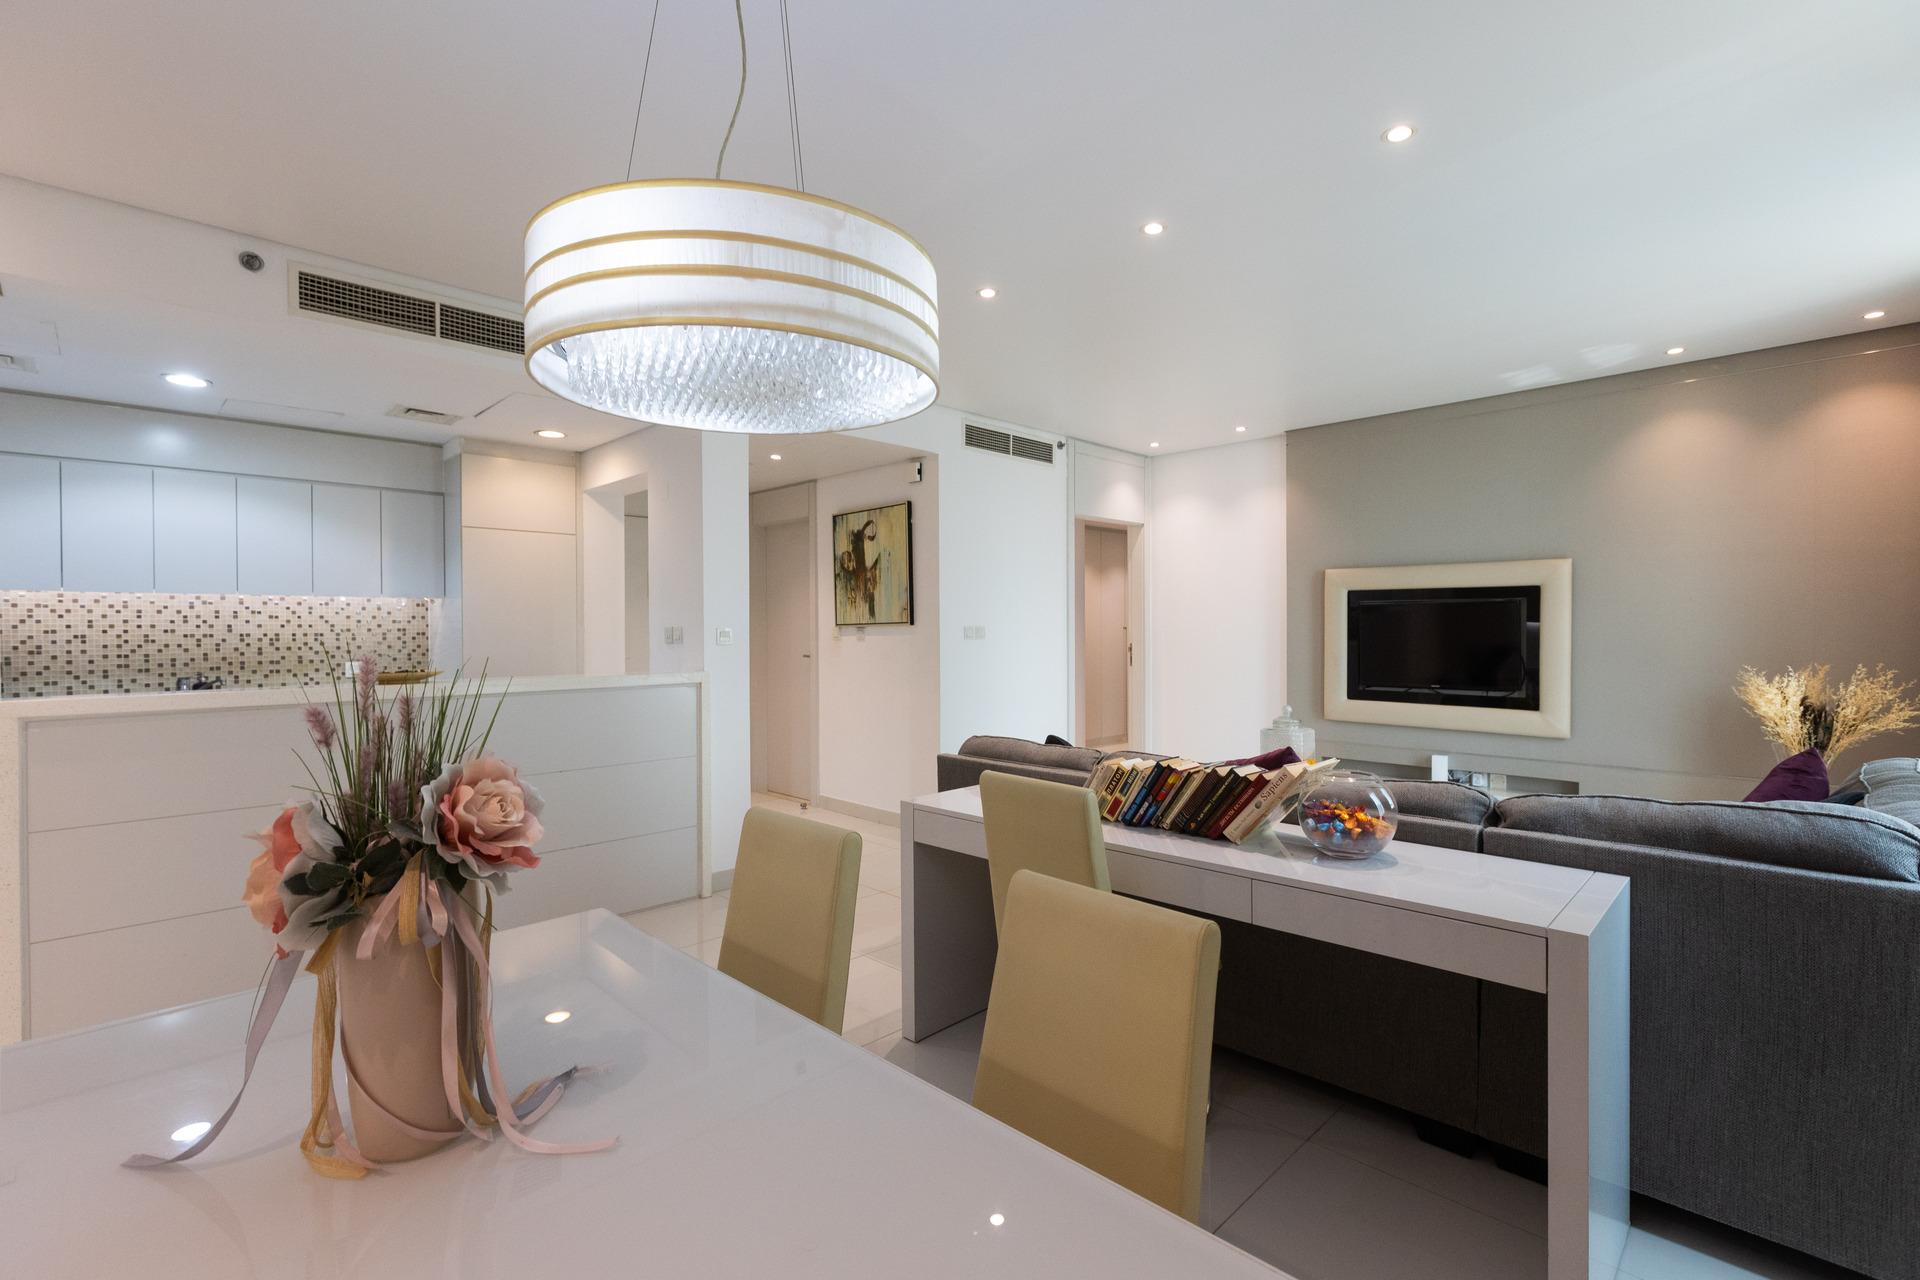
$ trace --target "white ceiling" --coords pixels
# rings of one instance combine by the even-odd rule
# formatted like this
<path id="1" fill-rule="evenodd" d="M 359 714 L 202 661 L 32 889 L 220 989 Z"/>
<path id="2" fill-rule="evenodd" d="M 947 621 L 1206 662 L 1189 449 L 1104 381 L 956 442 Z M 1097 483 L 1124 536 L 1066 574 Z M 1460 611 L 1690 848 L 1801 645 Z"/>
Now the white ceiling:
<path id="1" fill-rule="evenodd" d="M 1910 0 L 1632 0 L 1580 6 L 1525 0 L 1249 0 L 1180 6 L 1097 0 L 818 0 L 791 10 L 808 185 L 901 223 L 930 248 L 943 281 L 943 401 L 986 414 L 1125 448 L 1193 447 L 1276 430 L 1665 363 L 1676 344 L 1688 360 L 1850 331 L 1874 307 L 1892 324 L 1920 319 L 1919 7 Z M 488 295 L 516 298 L 523 221 L 556 194 L 624 176 L 651 6 L 646 0 L 466 0 L 459 6 L 388 0 L 200 0 L 193 6 L 69 0 L 9 8 L 0 62 L 0 171 Z M 707 173 L 732 100 L 736 36 L 724 0 L 663 0 L 637 148 L 636 176 Z M 747 0 L 753 75 L 727 175 L 790 181 L 776 0 Z M 265 385 L 241 398 L 327 409 Z M 1377 138 L 1400 119 L 1421 129 L 1404 147 Z M 1137 231 L 1149 216 L 1169 226 L 1155 241 Z M 514 363 L 501 378 L 529 390 Z"/>

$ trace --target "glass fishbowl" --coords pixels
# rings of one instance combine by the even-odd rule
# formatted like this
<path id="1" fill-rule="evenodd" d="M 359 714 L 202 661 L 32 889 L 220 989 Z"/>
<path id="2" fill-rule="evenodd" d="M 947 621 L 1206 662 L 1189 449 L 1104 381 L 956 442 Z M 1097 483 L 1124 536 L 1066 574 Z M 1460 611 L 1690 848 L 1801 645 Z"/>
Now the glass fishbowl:
<path id="1" fill-rule="evenodd" d="M 1379 776 L 1357 771 L 1332 771 L 1311 785 L 1300 800 L 1298 821 L 1302 832 L 1317 851 L 1335 858 L 1362 859 L 1380 852 L 1389 844 L 1398 826 L 1397 804 Z"/>

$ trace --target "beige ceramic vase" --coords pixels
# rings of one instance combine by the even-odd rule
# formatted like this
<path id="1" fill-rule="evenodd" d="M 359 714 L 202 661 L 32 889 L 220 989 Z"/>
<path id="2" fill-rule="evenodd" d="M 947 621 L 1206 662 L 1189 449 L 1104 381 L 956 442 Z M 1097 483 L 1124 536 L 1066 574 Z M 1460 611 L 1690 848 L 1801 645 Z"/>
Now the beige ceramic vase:
<path id="1" fill-rule="evenodd" d="M 347 1063 L 349 1097 L 355 1141 L 362 1154 L 376 1163 L 406 1161 L 436 1152 L 461 1131 L 461 1122 L 449 1108 L 442 1077 L 441 992 L 428 965 L 426 948 L 420 943 L 402 944 L 391 934 L 367 960 L 356 957 L 364 920 L 344 927 L 334 962 L 337 973 L 343 1060 Z M 388 1114 L 419 1128 L 449 1134 L 447 1139 L 426 1141 L 392 1124 Z"/>

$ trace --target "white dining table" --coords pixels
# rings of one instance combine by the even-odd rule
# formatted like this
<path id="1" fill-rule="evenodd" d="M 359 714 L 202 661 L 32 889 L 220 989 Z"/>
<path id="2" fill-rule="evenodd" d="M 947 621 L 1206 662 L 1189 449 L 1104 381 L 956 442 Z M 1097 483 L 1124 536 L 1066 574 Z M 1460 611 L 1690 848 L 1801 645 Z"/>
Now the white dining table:
<path id="1" fill-rule="evenodd" d="M 119 1166 L 131 1152 L 171 1153 L 171 1132 L 219 1114 L 239 1081 L 250 992 L 0 1049 L 0 1273 L 22 1277 L 260 1277 L 544 1280 L 555 1276 L 927 1278 L 948 1277 L 1275 1277 L 1283 1274 L 601 910 L 504 931 L 494 941 L 495 1019 L 507 1073 L 515 1086 L 580 1063 L 601 1069 L 576 1081 L 534 1134 L 558 1142 L 618 1136 L 611 1151 L 554 1157 L 469 1138 L 423 1160 L 388 1167 L 358 1181 L 327 1180 L 310 1170 L 296 1148 L 306 1118 L 313 980 L 302 978 L 288 999 L 237 1113 L 218 1143 L 192 1161 L 149 1172 Z"/>

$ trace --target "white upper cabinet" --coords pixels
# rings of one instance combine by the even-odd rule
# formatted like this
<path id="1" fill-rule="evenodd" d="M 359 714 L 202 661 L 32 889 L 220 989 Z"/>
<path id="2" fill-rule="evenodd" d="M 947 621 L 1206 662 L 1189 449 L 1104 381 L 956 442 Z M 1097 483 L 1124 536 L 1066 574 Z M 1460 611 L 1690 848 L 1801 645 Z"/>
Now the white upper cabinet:
<path id="1" fill-rule="evenodd" d="M 381 491 L 381 593 L 388 596 L 433 597 L 445 595 L 444 540 L 444 502 L 440 494 L 385 490 Z"/>
<path id="2" fill-rule="evenodd" d="M 306 482 L 242 476 L 238 478 L 238 590 L 245 594 L 270 595 L 302 595 L 314 592 L 312 485 Z"/>
<path id="3" fill-rule="evenodd" d="M 61 585 L 60 464 L 57 459 L 15 455 L 0 455 L 0 590 L 57 590 Z"/>
<path id="4" fill-rule="evenodd" d="M 61 481 L 62 587 L 78 591 L 151 591 L 154 586 L 153 469 L 144 466 L 64 460 L 60 463 Z"/>
<path id="5" fill-rule="evenodd" d="M 382 494 L 378 489 L 317 483 L 312 488 L 313 591 L 320 595 L 375 596 L 382 594 Z"/>
<path id="6" fill-rule="evenodd" d="M 163 592 L 203 594 L 234 593 L 237 589 L 236 477 L 213 472 L 156 469 L 153 475 L 153 555 L 154 589 Z"/>

